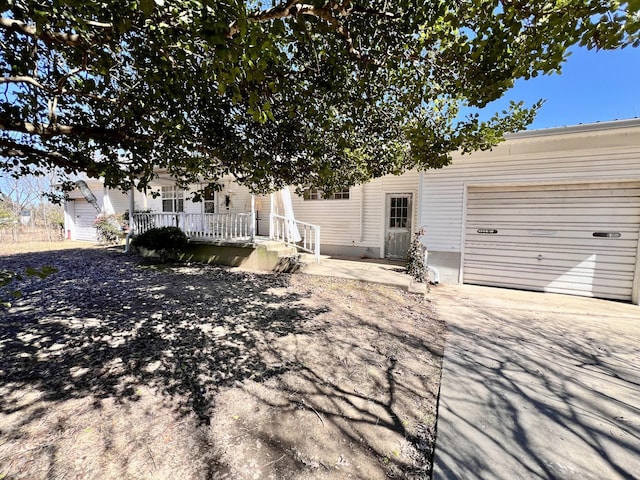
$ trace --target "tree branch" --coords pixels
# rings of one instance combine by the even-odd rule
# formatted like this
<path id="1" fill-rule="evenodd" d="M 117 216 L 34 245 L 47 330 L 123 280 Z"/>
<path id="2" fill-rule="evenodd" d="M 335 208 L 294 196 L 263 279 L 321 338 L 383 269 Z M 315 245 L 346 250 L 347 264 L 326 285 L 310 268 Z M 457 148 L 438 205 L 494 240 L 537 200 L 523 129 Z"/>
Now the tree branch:
<path id="1" fill-rule="evenodd" d="M 2 17 L 0 20 L 0 28 L 6 30 L 22 34 L 30 37 L 39 39 L 48 44 L 60 44 L 75 47 L 87 46 L 87 42 L 78 34 L 67 32 L 56 32 L 49 30 L 42 30 L 39 34 L 35 25 L 30 25 L 22 21 Z M 85 21 L 87 25 L 102 29 L 109 30 L 113 28 L 113 24 L 94 21 Z"/>
<path id="2" fill-rule="evenodd" d="M 97 101 L 118 104 L 117 100 L 113 98 L 106 98 L 95 94 L 80 92 L 73 90 L 61 88 L 61 84 L 67 77 L 78 72 L 69 72 L 60 81 L 57 89 L 52 89 L 47 87 L 36 80 L 35 78 L 27 76 L 5 77 L 0 77 L 0 84 L 17 83 L 24 83 L 32 85 L 49 93 L 54 93 L 60 95 L 70 95 L 89 98 Z"/>
<path id="3" fill-rule="evenodd" d="M 81 46 L 85 43 L 79 34 L 55 32 L 44 30 L 38 34 L 36 27 L 17 20 L 6 18 L 0 18 L 0 28 L 13 32 L 19 33 L 33 38 L 37 38 L 48 44 L 63 44 L 68 46 L 77 47 Z"/>
<path id="4" fill-rule="evenodd" d="M 57 87 L 58 94 L 59 93 L 63 93 L 64 89 L 63 88 L 65 82 L 72 76 L 73 76 L 82 71 L 84 71 L 84 67 L 79 67 L 74 69 L 73 69 L 68 72 L 62 76 L 58 82 Z"/>
<path id="5" fill-rule="evenodd" d="M 0 77 L 0 84 L 13 83 L 25 83 L 30 84 L 38 88 L 45 90 L 45 87 L 41 84 L 34 78 L 29 76 L 18 76 L 14 77 Z"/>
<path id="6" fill-rule="evenodd" d="M 67 157 L 57 152 L 50 152 L 19 143 L 9 139 L 0 137 L 0 155 L 7 158 L 16 157 L 20 157 L 23 164 L 33 165 L 39 167 L 44 161 L 49 162 L 61 167 L 71 169 L 76 168 L 76 164 Z"/>
<path id="7" fill-rule="evenodd" d="M 345 17 L 351 14 L 353 8 L 350 1 L 346 0 L 343 4 L 335 2 L 329 2 L 325 7 L 316 7 L 310 4 L 298 3 L 294 0 L 289 0 L 283 5 L 273 7 L 255 14 L 248 17 L 248 21 L 252 23 L 263 23 L 278 19 L 303 15 L 312 16 L 317 18 L 323 20 L 333 27 L 338 34 L 343 37 L 349 54 L 357 59 L 373 65 L 381 66 L 382 64 L 374 59 L 362 54 L 354 45 L 353 40 L 349 31 L 339 20 L 333 13 Z M 236 22 L 233 22 L 229 27 L 227 37 L 232 38 L 240 32 Z M 373 14 L 371 11 L 359 10 L 359 13 Z M 381 15 L 388 16 L 387 12 L 377 12 Z"/>
<path id="8" fill-rule="evenodd" d="M 79 125 L 41 125 L 0 116 L 0 130 L 13 131 L 46 138 L 52 137 L 60 135 L 107 139 L 122 141 L 150 141 L 154 139 L 154 136 L 132 133 L 122 129 L 113 129 L 98 127 L 90 127 Z"/>

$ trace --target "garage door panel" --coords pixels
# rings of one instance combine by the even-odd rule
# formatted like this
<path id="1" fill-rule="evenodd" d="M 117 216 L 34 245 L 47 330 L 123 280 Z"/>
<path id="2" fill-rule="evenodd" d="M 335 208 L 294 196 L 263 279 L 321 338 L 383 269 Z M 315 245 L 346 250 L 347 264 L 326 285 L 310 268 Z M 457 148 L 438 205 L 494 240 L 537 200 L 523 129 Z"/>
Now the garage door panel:
<path id="1" fill-rule="evenodd" d="M 488 248 L 493 247 L 497 248 L 506 247 L 525 247 L 532 249 L 544 248 L 546 246 L 552 248 L 557 246 L 562 248 L 566 251 L 575 248 L 581 248 L 587 251 L 598 251 L 601 249 L 613 249 L 627 251 L 632 254 L 637 245 L 637 239 L 634 240 L 618 239 L 614 242 L 605 238 L 593 238 L 593 240 L 586 238 L 582 239 L 578 238 L 571 238 L 529 237 L 507 237 L 499 239 L 495 236 L 496 240 L 470 240 L 466 245 L 479 247 L 483 246 Z"/>
<path id="2" fill-rule="evenodd" d="M 476 238 L 467 242 L 469 246 L 487 247 L 491 246 L 500 247 L 512 247 L 524 246 L 533 248 L 558 247 L 563 248 L 565 252 L 567 247 L 571 247 L 583 249 L 590 251 L 594 249 L 610 249 L 627 251 L 632 254 L 637 245 L 638 238 L 619 238 L 613 239 L 588 236 L 563 237 L 534 235 L 528 236 L 505 235 L 501 237 L 497 237 L 480 239 Z"/>
<path id="3" fill-rule="evenodd" d="M 633 277 L 633 272 L 615 272 L 610 270 L 606 270 L 599 266 L 594 268 L 590 267 L 586 262 L 565 267 L 547 264 L 548 265 L 537 265 L 535 270 L 528 273 L 527 278 L 532 278 L 543 279 L 552 274 L 554 279 L 563 277 L 586 277 L 579 282 L 587 281 L 594 284 L 607 285 L 619 280 L 625 282 Z M 477 274 L 492 275 L 499 273 L 511 272 L 514 274 L 521 274 L 523 266 L 528 266 L 528 265 L 517 263 L 489 263 L 480 261 L 474 262 L 469 262 L 470 274 L 477 273 Z"/>
<path id="4" fill-rule="evenodd" d="M 584 225 L 586 223 L 593 224 L 594 226 L 611 224 L 611 220 L 614 215 L 596 216 L 586 213 L 583 215 L 566 218 L 553 215 L 542 215 L 540 214 L 535 216 L 535 223 L 544 225 L 559 226 L 565 225 L 572 226 Z M 505 216 L 501 223 L 495 221 L 491 215 L 476 215 L 474 219 L 474 224 L 479 224 L 479 228 L 500 228 L 501 225 L 524 224 L 522 215 Z M 615 215 L 616 219 L 620 218 L 616 225 L 632 227 L 637 225 L 637 217 L 620 215 Z M 599 230 L 599 227 L 592 230 Z"/>
<path id="5" fill-rule="evenodd" d="M 524 187 L 469 187 L 467 198 L 463 282 L 500 286 L 589 295 L 605 298 L 630 299 L 634 278 L 640 226 L 640 186 L 620 183 L 601 184 L 528 186 Z"/>
<path id="6" fill-rule="evenodd" d="M 593 293 L 604 298 L 608 293 L 617 296 L 631 296 L 631 288 L 628 284 L 628 278 L 618 280 L 614 279 L 597 277 L 590 280 L 587 275 L 580 273 L 559 275 L 552 281 L 548 281 L 548 272 L 543 271 L 523 278 L 518 270 L 494 270 L 489 272 L 485 269 L 479 269 L 471 272 L 471 278 L 476 275 L 481 279 L 483 285 L 498 286 L 507 286 L 511 285 L 517 288 L 528 289 L 528 286 L 544 291 L 548 288 L 573 290 Z"/>
<path id="7" fill-rule="evenodd" d="M 532 252 L 523 254 L 522 250 L 517 248 L 502 248 L 499 252 L 487 253 L 484 248 L 479 248 L 469 247 L 465 252 L 465 258 L 471 261 L 473 258 L 479 258 L 494 259 L 491 261 L 512 261 L 518 258 L 537 258 L 540 254 L 545 261 L 568 261 L 570 262 L 583 261 L 591 256 L 588 250 L 567 252 L 559 248 L 555 250 L 548 248 L 538 254 Z M 628 258 L 623 253 L 611 251 L 606 253 L 598 253 L 595 259 L 599 263 L 618 265 L 624 265 L 633 270 L 634 266 L 628 262 Z"/>
<path id="8" fill-rule="evenodd" d="M 465 228 L 465 234 L 470 243 L 482 244 L 491 243 L 516 243 L 550 245 L 555 245 L 565 243 L 572 243 L 587 247 L 593 245 L 597 247 L 616 248 L 634 248 L 637 244 L 639 234 L 626 228 L 612 228 L 608 226 L 582 231 L 575 229 L 571 226 L 557 227 L 550 225 L 544 226 L 543 225 L 526 227 L 513 226 L 509 228 L 482 229 L 470 228 Z M 496 234 L 478 234 L 478 230 L 483 231 L 496 231 Z"/>
<path id="9" fill-rule="evenodd" d="M 624 206 L 624 205 L 635 204 L 640 193 L 640 188 L 635 195 L 623 196 L 619 197 L 603 196 L 582 196 L 578 198 L 574 197 L 562 200 L 557 197 L 551 198 L 547 198 L 536 196 L 532 196 L 524 198 L 518 196 L 514 193 L 512 197 L 506 198 L 502 197 L 496 198 L 488 198 L 484 196 L 479 196 L 468 197 L 468 201 L 473 201 L 473 207 L 515 205 L 539 205 L 543 206 L 557 204 L 562 204 L 571 207 L 571 206 L 580 207 L 586 204 L 598 205 L 604 203 L 619 205 Z"/>
<path id="10" fill-rule="evenodd" d="M 505 200 L 521 201 L 541 199 L 545 202 L 544 197 L 549 197 L 545 192 L 553 191 L 553 198 L 561 202 L 572 202 L 579 198 L 584 199 L 609 199 L 612 201 L 620 201 L 625 198 L 634 198 L 640 196 L 640 188 L 636 187 L 628 188 L 612 185 L 610 187 L 589 189 L 589 188 L 570 189 L 560 190 L 553 186 L 546 189 L 543 187 L 537 187 L 531 190 L 521 189 L 516 188 L 509 190 L 500 190 L 501 186 L 494 189 L 486 189 L 475 187 L 468 194 L 468 198 L 483 201 L 488 201 L 492 200 L 501 202 Z"/>
<path id="11" fill-rule="evenodd" d="M 631 294 L 630 289 L 615 290 L 595 293 L 587 289 L 575 288 L 574 284 L 565 284 L 558 286 L 540 283 L 536 284 L 528 282 L 526 283 L 522 282 L 519 284 L 515 283 L 513 279 L 505 279 L 504 282 L 497 279 L 488 283 L 482 283 L 482 285 L 507 288 L 512 288 L 535 291 L 550 293 L 554 293 L 593 297 L 614 300 L 628 300 Z"/>
<path id="12" fill-rule="evenodd" d="M 564 236 L 599 238 L 593 235 L 594 232 L 616 232 L 621 234 L 619 238 L 610 238 L 611 240 L 628 239 L 638 239 L 640 224 L 635 223 L 611 225 L 611 216 L 609 216 L 606 222 L 598 223 L 596 219 L 591 219 L 588 225 L 572 222 L 556 222 L 552 223 L 532 222 L 527 223 L 519 222 L 506 223 L 490 222 L 492 226 L 487 227 L 487 223 L 469 222 L 466 227 L 465 231 L 467 235 L 479 238 L 491 238 L 494 234 L 478 232 L 479 229 L 484 231 L 493 229 L 497 230 L 502 235 L 550 236 L 558 236 L 557 234 Z"/>
<path id="13" fill-rule="evenodd" d="M 606 257 L 599 255 L 595 258 L 574 256 L 573 258 L 562 258 L 549 254 L 542 255 L 542 260 L 538 260 L 536 256 L 523 257 L 512 251 L 506 252 L 502 255 L 467 254 L 466 259 L 470 265 L 475 262 L 492 265 L 516 265 L 519 267 L 527 267 L 533 270 L 542 269 L 546 266 L 550 265 L 562 269 L 568 269 L 575 268 L 576 265 L 580 265 L 585 268 L 595 269 L 599 269 L 603 271 L 612 271 L 614 275 L 618 275 L 626 273 L 632 275 L 635 271 L 635 267 L 623 261 L 621 257 Z"/>
<path id="14" fill-rule="evenodd" d="M 630 206 L 620 207 L 613 206 L 585 208 L 575 207 L 571 208 L 562 206 L 551 207 L 551 206 L 532 206 L 528 208 L 524 207 L 505 207 L 467 208 L 467 215 L 477 218 L 477 222 L 487 218 L 493 218 L 497 215 L 503 218 L 503 222 L 508 222 L 509 219 L 536 216 L 548 217 L 555 217 L 555 221 L 559 221 L 564 218 L 602 218 L 606 224 L 608 218 L 610 219 L 612 215 L 623 218 L 627 216 L 629 221 L 637 222 L 638 215 L 640 215 L 640 206 Z M 579 220 L 570 220 L 574 222 L 579 222 Z"/>

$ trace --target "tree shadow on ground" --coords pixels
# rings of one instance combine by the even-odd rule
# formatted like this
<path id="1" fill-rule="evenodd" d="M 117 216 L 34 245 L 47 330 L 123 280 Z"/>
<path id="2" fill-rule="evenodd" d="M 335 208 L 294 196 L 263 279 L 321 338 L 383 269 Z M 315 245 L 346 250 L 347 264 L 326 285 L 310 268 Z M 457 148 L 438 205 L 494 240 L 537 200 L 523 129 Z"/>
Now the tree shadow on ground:
<path id="1" fill-rule="evenodd" d="M 84 412 L 104 408 L 111 413 L 101 416 L 99 461 L 119 450 L 111 445 L 122 440 L 121 418 L 133 418 L 138 424 L 136 434 L 126 438 L 141 445 L 132 453 L 128 448 L 117 475 L 144 477 L 145 470 L 155 474 L 171 462 L 156 465 L 145 439 L 154 439 L 153 450 L 171 454 L 170 443 L 164 446 L 165 430 L 180 428 L 157 419 L 157 404 L 150 400 L 146 387 L 159 392 L 184 419 L 197 419 L 198 429 L 186 429 L 180 439 L 192 447 L 201 472 L 193 478 L 346 478 L 430 478 L 435 422 L 444 326 L 430 316 L 424 298 L 388 287 L 347 280 L 249 273 L 223 267 L 155 264 L 109 250 L 98 249 L 0 257 L 2 269 L 49 264 L 59 269 L 58 273 L 44 280 L 28 278 L 19 286 L 26 294 L 0 322 L 1 376 L 0 414 L 20 416 L 23 427 L 14 427 L 12 435 L 34 435 L 32 425 L 51 421 L 46 409 L 51 405 L 79 405 Z M 45 468 L 59 465 L 64 446 L 55 438 L 45 446 L 52 456 Z M 141 452 L 149 452 L 146 469 L 130 473 Z M 127 405 L 136 404 L 144 406 L 142 415 L 126 416 Z M 77 470 L 62 467 L 57 471 L 61 476 Z M 30 388 L 40 393 L 35 396 L 24 395 Z"/>
<path id="2" fill-rule="evenodd" d="M 398 478 L 429 479 L 431 474 L 432 451 L 435 441 L 435 421 L 442 349 L 443 325 L 432 320 L 418 299 L 398 301 L 406 295 L 398 290 L 362 284 L 377 299 L 377 303 L 392 308 L 378 311 L 368 296 L 350 296 L 346 288 L 342 300 L 331 306 L 334 320 L 330 329 L 299 336 L 295 350 L 290 350 L 286 360 L 301 367 L 259 384 L 247 384 L 242 399 L 213 421 L 223 430 L 227 425 L 225 418 L 250 416 L 253 424 L 251 434 L 236 438 L 236 448 L 273 462 L 269 470 L 274 478 L 352 478 L 357 479 Z M 289 428 L 271 429 L 267 418 L 272 422 Z M 272 344 L 274 351 L 282 351 L 277 341 Z M 293 477 L 291 472 L 303 472 L 299 477 Z M 236 471 L 242 466 L 233 464 Z"/>
<path id="3" fill-rule="evenodd" d="M 300 296 L 291 292 L 283 294 L 276 291 L 288 285 L 289 277 L 238 272 L 227 268 L 203 266 L 155 265 L 108 250 L 66 250 L 48 254 L 17 255 L 2 259 L 2 268 L 49 264 L 59 269 L 58 273 L 44 279 L 28 279 L 17 286 L 26 294 L 10 311 L 4 312 L 0 328 L 0 378 L 3 385 L 0 409 L 6 413 L 25 406 L 23 402 L 16 402 L 13 393 L 28 385 L 43 393 L 41 400 L 61 400 L 91 395 L 97 398 L 113 397 L 136 400 L 136 385 L 143 384 L 157 387 L 167 394 L 184 399 L 180 407 L 184 413 L 194 412 L 202 422 L 208 422 L 214 395 L 219 389 L 245 379 L 263 380 L 296 367 L 275 357 L 265 358 L 262 347 L 276 337 L 301 331 L 305 321 L 322 312 L 322 308 L 309 308 L 299 304 Z"/>
<path id="4" fill-rule="evenodd" d="M 496 472 L 510 472 L 513 477 L 550 478 L 633 478 L 640 469 L 640 375 L 638 349 L 640 334 L 635 313 L 630 314 L 625 324 L 622 307 L 638 308 L 609 302 L 606 310 L 589 311 L 588 304 L 604 301 L 584 299 L 584 309 L 567 307 L 560 313 L 514 301 L 507 306 L 497 306 L 475 299 L 455 299 L 458 307 L 448 308 L 444 317 L 449 323 L 450 336 L 447 344 L 446 369 L 456 374 L 443 379 L 437 445 L 435 478 L 495 478 Z M 514 291 L 514 298 L 523 294 Z"/>

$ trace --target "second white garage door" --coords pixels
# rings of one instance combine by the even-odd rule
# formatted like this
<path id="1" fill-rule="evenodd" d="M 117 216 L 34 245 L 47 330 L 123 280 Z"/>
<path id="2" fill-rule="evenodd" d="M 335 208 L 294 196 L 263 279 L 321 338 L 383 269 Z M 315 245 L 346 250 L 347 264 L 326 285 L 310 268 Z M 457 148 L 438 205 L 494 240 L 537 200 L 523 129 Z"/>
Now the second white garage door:
<path id="1" fill-rule="evenodd" d="M 85 241 L 97 241 L 97 233 L 94 222 L 97 217 L 97 212 L 93 205 L 82 199 L 78 199 L 74 202 L 75 206 L 75 239 Z"/>
<path id="2" fill-rule="evenodd" d="M 468 187 L 464 252 L 463 283 L 497 286 L 625 300 L 631 300 L 638 253 L 638 236 L 640 229 L 640 185 L 625 183 L 594 184 L 548 185 L 510 187 Z"/>

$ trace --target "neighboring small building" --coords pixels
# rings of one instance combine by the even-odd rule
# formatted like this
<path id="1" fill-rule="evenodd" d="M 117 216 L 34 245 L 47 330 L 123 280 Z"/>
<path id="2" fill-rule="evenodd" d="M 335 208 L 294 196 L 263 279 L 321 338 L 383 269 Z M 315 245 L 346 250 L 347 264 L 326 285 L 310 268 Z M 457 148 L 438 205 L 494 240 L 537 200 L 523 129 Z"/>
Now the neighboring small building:
<path id="1" fill-rule="evenodd" d="M 454 156 L 451 166 L 419 174 L 422 194 L 420 224 L 426 227 L 425 243 L 429 251 L 429 263 L 439 269 L 443 282 L 464 283 L 563 293 L 639 302 L 640 270 L 638 257 L 640 225 L 640 119 L 626 120 L 522 132 L 508 136 L 505 142 L 490 151 Z"/>
<path id="2" fill-rule="evenodd" d="M 19 215 L 20 224 L 25 226 L 31 224 L 33 220 L 31 213 L 31 211 L 25 209 L 20 211 L 20 217 Z"/>

